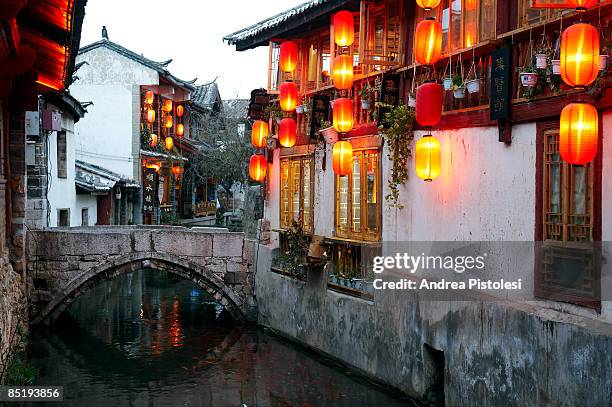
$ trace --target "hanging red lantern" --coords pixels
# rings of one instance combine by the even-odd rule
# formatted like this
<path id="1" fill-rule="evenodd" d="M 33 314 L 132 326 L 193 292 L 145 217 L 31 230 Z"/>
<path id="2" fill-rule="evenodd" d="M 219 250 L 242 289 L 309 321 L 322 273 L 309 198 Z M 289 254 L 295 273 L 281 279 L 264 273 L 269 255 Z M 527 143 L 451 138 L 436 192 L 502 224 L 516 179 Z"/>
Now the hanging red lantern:
<path id="1" fill-rule="evenodd" d="M 172 151 L 174 147 L 174 141 L 172 137 L 166 137 L 165 140 L 164 145 L 165 143 L 165 149 L 169 151 Z"/>
<path id="2" fill-rule="evenodd" d="M 173 120 L 172 116 L 168 115 L 164 118 L 164 126 L 167 128 L 172 128 L 173 126 Z"/>
<path id="3" fill-rule="evenodd" d="M 417 5 L 422 8 L 426 11 L 429 11 L 435 8 L 440 4 L 441 0 L 416 0 Z"/>
<path id="4" fill-rule="evenodd" d="M 297 132 L 297 125 L 294 119 L 290 118 L 285 118 L 281 120 L 279 126 L 278 135 L 279 143 L 284 147 L 292 147 L 296 144 Z"/>
<path id="5" fill-rule="evenodd" d="M 152 105 L 154 102 L 154 93 L 151 91 L 147 91 L 145 94 L 145 103 L 149 105 Z"/>
<path id="6" fill-rule="evenodd" d="M 178 166 L 173 166 L 172 171 L 173 173 L 177 178 L 180 177 L 181 174 L 183 174 L 184 170 L 182 167 Z"/>
<path id="7" fill-rule="evenodd" d="M 298 47 L 296 42 L 292 41 L 284 41 L 280 46 L 279 66 L 281 71 L 288 73 L 292 72 L 296 69 L 298 60 Z"/>
<path id="8" fill-rule="evenodd" d="M 416 101 L 416 120 L 421 126 L 428 127 L 433 127 L 440 121 L 442 112 L 443 99 L 444 91 L 442 86 L 434 82 L 428 82 L 421 85 L 417 88 Z"/>
<path id="9" fill-rule="evenodd" d="M 158 163 L 148 163 L 147 165 L 146 163 L 146 168 L 150 169 L 154 169 L 156 171 L 154 172 L 159 172 L 160 168 L 161 170 L 161 165 Z"/>
<path id="10" fill-rule="evenodd" d="M 441 172 L 441 154 L 440 143 L 436 138 L 429 134 L 424 136 L 415 145 L 415 167 L 417 176 L 427 182 L 431 182 L 439 176 Z"/>
<path id="11" fill-rule="evenodd" d="M 155 117 L 156 115 L 155 110 L 151 109 L 148 109 L 147 112 L 147 122 L 150 123 L 154 123 L 155 121 Z"/>
<path id="12" fill-rule="evenodd" d="M 343 10 L 335 14 L 333 18 L 334 38 L 336 44 L 340 47 L 346 47 L 352 45 L 354 42 L 355 33 L 354 32 L 354 20 L 353 15 L 350 11 Z"/>
<path id="13" fill-rule="evenodd" d="M 333 125 L 336 130 L 340 133 L 346 133 L 352 130 L 353 126 L 353 103 L 352 99 L 344 98 L 340 98 L 333 101 Z"/>
<path id="14" fill-rule="evenodd" d="M 353 65 L 353 58 L 349 55 L 338 55 L 333 62 L 332 73 L 332 77 L 333 83 L 335 88 L 339 90 L 348 90 L 352 88 L 353 84 L 353 76 L 354 72 Z"/>
<path id="15" fill-rule="evenodd" d="M 183 117 L 184 113 L 184 106 L 182 105 L 177 105 L 176 108 L 176 116 L 179 117 Z"/>
<path id="16" fill-rule="evenodd" d="M 263 148 L 266 144 L 266 139 L 269 133 L 269 127 L 267 122 L 259 120 L 254 122 L 252 130 L 252 144 L 257 148 Z"/>
<path id="17" fill-rule="evenodd" d="M 184 133 L 184 125 L 182 124 L 177 124 L 176 129 L 176 135 L 179 137 L 183 137 Z"/>
<path id="18" fill-rule="evenodd" d="M 163 104 L 162 110 L 169 113 L 170 111 L 171 113 L 173 109 L 173 105 L 172 100 L 166 99 Z"/>
<path id="19" fill-rule="evenodd" d="M 559 152 L 563 160 L 568 163 L 578 165 L 583 165 L 592 161 L 595 157 L 597 153 L 599 129 L 598 122 L 598 113 L 595 107 L 586 103 L 571 103 L 564 108 L 561 113 L 559 139 Z"/>
<path id="20" fill-rule="evenodd" d="M 280 87 L 280 93 L 279 98 L 281 110 L 289 112 L 295 110 L 297 104 L 298 96 L 298 89 L 296 83 L 292 82 L 283 82 Z"/>
<path id="21" fill-rule="evenodd" d="M 596 28 L 589 24 L 582 23 L 578 23 L 569 27 L 563 32 L 560 53 L 560 60 L 561 76 L 563 80 L 567 85 L 579 88 L 589 85 L 594 82 L 599 73 L 599 55 L 600 43 L 599 34 Z"/>
<path id="22" fill-rule="evenodd" d="M 353 148 L 350 142 L 346 141 L 339 141 L 334 144 L 332 152 L 332 158 L 333 170 L 336 175 L 343 176 L 350 174 L 352 172 L 353 160 Z"/>
<path id="23" fill-rule="evenodd" d="M 150 147 L 154 148 L 158 145 L 159 141 L 159 138 L 157 134 L 151 134 L 150 136 L 149 143 Z"/>
<path id="24" fill-rule="evenodd" d="M 585 12 L 586 10 L 595 6 L 599 3 L 599 0 L 567 0 L 567 3 L 574 8 L 578 12 Z"/>
<path id="25" fill-rule="evenodd" d="M 419 22 L 415 30 L 414 49 L 413 53 L 417 62 L 422 65 L 435 64 L 442 56 L 442 25 L 433 18 L 428 18 L 420 22 Z"/>
<path id="26" fill-rule="evenodd" d="M 266 177 L 267 167 L 267 162 L 264 156 L 256 154 L 251 156 L 249 164 L 249 174 L 251 179 L 258 182 L 264 181 Z"/>

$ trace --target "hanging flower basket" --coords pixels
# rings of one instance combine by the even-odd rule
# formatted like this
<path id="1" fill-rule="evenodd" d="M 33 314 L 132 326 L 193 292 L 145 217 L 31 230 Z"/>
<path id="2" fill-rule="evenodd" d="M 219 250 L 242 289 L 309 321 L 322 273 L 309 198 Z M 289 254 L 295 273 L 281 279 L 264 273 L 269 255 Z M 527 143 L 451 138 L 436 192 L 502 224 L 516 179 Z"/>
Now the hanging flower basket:
<path id="1" fill-rule="evenodd" d="M 303 107 L 303 111 L 304 113 L 308 113 L 310 109 L 310 106 L 308 104 L 304 104 Z"/>
<path id="2" fill-rule="evenodd" d="M 296 113 L 299 114 L 303 114 L 304 112 L 304 107 L 303 105 L 300 105 L 296 106 Z"/>
<path id="3" fill-rule="evenodd" d="M 410 93 L 408 100 L 408 105 L 409 107 L 414 108 L 416 107 L 416 97 L 411 94 Z"/>
<path id="4" fill-rule="evenodd" d="M 452 89 L 452 77 L 446 77 L 445 79 L 444 77 L 443 85 L 445 90 L 448 91 Z"/>
<path id="5" fill-rule="evenodd" d="M 320 134 L 324 137 L 325 141 L 330 145 L 331 145 L 335 144 L 338 140 L 338 133 L 335 128 L 332 126 L 327 128 L 319 130 Z"/>
<path id="6" fill-rule="evenodd" d="M 551 61 L 552 65 L 552 71 L 554 75 L 560 75 L 561 73 L 560 60 L 553 60 Z"/>
<path id="7" fill-rule="evenodd" d="M 524 72 L 520 74 L 520 77 L 522 86 L 527 87 L 533 88 L 537 86 L 538 80 L 538 74 L 534 72 Z"/>
<path id="8" fill-rule="evenodd" d="M 466 91 L 465 87 L 459 87 L 455 89 L 454 88 L 453 94 L 455 99 L 464 99 L 465 97 L 465 91 Z"/>
<path id="9" fill-rule="evenodd" d="M 600 54 L 599 59 L 599 70 L 602 71 L 607 69 L 609 59 L 609 55 L 604 54 Z"/>
<path id="10" fill-rule="evenodd" d="M 478 79 L 474 79 L 466 82 L 466 86 L 468 93 L 472 94 L 477 93 L 480 91 L 480 80 Z"/>
<path id="11" fill-rule="evenodd" d="M 362 99 L 361 102 L 362 110 L 370 110 L 371 106 L 371 102 L 370 100 Z"/>
<path id="12" fill-rule="evenodd" d="M 546 69 L 547 65 L 547 54 L 542 53 L 538 53 L 535 55 L 536 63 L 536 68 L 541 69 Z"/>

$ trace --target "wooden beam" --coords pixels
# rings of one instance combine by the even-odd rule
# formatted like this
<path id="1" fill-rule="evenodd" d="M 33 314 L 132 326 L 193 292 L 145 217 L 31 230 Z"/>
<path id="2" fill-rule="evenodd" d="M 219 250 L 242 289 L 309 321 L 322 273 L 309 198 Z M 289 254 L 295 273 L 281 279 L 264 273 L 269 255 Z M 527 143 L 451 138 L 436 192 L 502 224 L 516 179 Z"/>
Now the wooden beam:
<path id="1" fill-rule="evenodd" d="M 16 17 L 19 12 L 22 8 L 27 2 L 27 0 L 0 0 L 0 21 L 6 21 Z"/>

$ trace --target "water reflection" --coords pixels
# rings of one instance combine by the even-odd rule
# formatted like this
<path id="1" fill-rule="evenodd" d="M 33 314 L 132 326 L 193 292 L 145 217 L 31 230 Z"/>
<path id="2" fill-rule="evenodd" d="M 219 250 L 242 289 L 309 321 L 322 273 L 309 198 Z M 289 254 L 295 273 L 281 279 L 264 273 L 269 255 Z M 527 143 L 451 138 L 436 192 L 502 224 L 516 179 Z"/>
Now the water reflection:
<path id="1" fill-rule="evenodd" d="M 66 401 L 57 405 L 68 406 L 243 406 L 351 406 L 389 406 L 412 405 L 322 362 L 318 358 L 256 328 L 236 325 L 220 306 L 212 300 L 207 292 L 169 274 L 145 270 L 118 277 L 95 288 L 86 296 L 76 301 L 51 330 L 33 331 L 30 352 L 31 363 L 42 371 L 37 385 L 63 385 Z"/>

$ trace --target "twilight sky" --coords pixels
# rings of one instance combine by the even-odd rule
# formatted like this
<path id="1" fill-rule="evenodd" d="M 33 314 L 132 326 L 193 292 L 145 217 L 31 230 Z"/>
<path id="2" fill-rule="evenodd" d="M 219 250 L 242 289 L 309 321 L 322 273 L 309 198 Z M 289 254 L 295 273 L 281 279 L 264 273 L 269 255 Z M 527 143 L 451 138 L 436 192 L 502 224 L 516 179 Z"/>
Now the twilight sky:
<path id="1" fill-rule="evenodd" d="M 179 78 L 188 80 L 198 77 L 198 84 L 209 82 L 218 76 L 217 81 L 223 100 L 237 97 L 248 98 L 252 89 L 266 86 L 268 50 L 264 47 L 237 53 L 235 47 L 226 45 L 221 39 L 226 35 L 302 3 L 307 0 L 222 0 L 218 1 L 204 0 L 88 0 L 86 8 L 86 13 L 82 35 L 81 47 L 101 39 L 101 27 L 106 24 L 110 40 L 155 61 L 173 60 L 169 67 L 170 71 Z"/>

